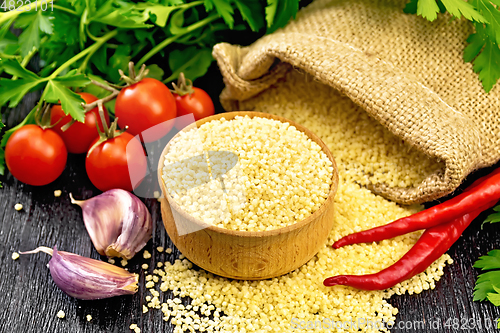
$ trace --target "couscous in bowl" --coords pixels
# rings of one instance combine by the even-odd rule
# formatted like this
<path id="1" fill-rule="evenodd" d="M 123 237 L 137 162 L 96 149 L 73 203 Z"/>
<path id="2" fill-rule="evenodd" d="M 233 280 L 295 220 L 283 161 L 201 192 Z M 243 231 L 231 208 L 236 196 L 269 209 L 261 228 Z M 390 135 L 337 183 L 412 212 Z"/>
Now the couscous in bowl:
<path id="1" fill-rule="evenodd" d="M 163 194 L 160 200 L 163 222 L 166 230 L 175 245 L 187 258 L 200 267 L 215 274 L 230 278 L 255 280 L 271 278 L 285 274 L 301 266 L 313 257 L 324 244 L 334 223 L 334 213 L 333 200 L 338 184 L 338 174 L 336 165 L 331 153 L 324 143 L 308 129 L 284 118 L 265 113 L 240 111 L 214 115 L 203 119 L 187 127 L 169 142 L 162 152 L 158 167 L 158 175 Z M 223 118 L 227 120 L 233 120 L 242 116 L 252 118 L 256 117 L 270 119 L 289 124 L 305 135 L 321 148 L 321 152 L 325 154 L 331 163 L 331 181 L 325 199 L 318 208 L 305 218 L 288 225 L 270 230 L 258 231 L 250 231 L 232 230 L 209 223 L 192 216 L 175 201 L 167 186 L 163 177 L 165 164 L 165 157 L 169 152 L 171 144 L 180 135 L 209 122 Z M 181 230 L 193 230 L 185 233 Z"/>

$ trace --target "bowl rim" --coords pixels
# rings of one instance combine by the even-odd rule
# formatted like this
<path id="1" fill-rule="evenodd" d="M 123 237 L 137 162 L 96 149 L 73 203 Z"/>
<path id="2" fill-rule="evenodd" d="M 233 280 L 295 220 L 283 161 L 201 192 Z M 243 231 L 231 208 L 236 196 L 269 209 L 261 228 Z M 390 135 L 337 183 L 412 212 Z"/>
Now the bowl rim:
<path id="1" fill-rule="evenodd" d="M 173 209 L 191 222 L 203 227 L 199 230 L 207 229 L 214 232 L 239 237 L 247 237 L 251 238 L 258 237 L 269 237 L 281 235 L 304 227 L 317 219 L 327 209 L 327 205 L 332 204 L 335 195 L 338 188 L 338 171 L 336 163 L 331 152 L 323 141 L 314 133 L 305 127 L 295 122 L 283 117 L 263 112 L 249 111 L 234 111 L 232 112 L 225 112 L 213 115 L 199 120 L 185 127 L 171 138 L 162 151 L 159 161 L 157 173 L 163 196 L 162 200 L 164 200 L 171 206 L 170 209 Z M 276 120 L 289 124 L 307 135 L 307 137 L 317 143 L 332 163 L 333 169 L 330 190 L 327 197 L 320 207 L 309 216 L 295 223 L 279 228 L 269 230 L 257 231 L 250 231 L 234 230 L 216 226 L 203 221 L 192 216 L 183 210 L 173 199 L 167 190 L 163 178 L 163 168 L 165 156 L 169 149 L 171 142 L 183 132 L 186 132 L 194 128 L 198 128 L 205 123 L 223 118 L 230 121 L 238 116 L 249 116 L 250 118 L 259 117 Z"/>

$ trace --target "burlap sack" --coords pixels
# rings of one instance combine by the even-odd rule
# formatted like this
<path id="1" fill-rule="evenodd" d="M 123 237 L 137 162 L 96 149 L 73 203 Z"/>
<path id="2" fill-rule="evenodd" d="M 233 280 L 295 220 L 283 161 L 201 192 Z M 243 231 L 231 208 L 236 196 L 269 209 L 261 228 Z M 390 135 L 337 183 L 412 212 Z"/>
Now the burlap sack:
<path id="1" fill-rule="evenodd" d="M 215 46 L 213 52 L 224 78 L 226 87 L 220 97 L 225 110 L 239 110 L 238 102 L 251 98 L 277 81 L 292 66 L 313 75 L 317 80 L 334 88 L 347 96 L 393 133 L 426 154 L 444 162 L 444 169 L 426 178 L 419 186 L 412 188 L 391 188 L 383 184 L 374 184 L 373 190 L 392 200 L 405 204 L 427 202 L 454 191 L 471 171 L 497 163 L 500 157 L 500 87 L 496 85 L 489 94 L 485 93 L 470 63 L 464 63 L 462 56 L 467 38 L 474 28 L 465 20 L 450 20 L 450 15 L 441 15 L 433 22 L 403 12 L 406 1 L 330 0 L 317 0 L 299 12 L 296 21 L 290 23 L 283 29 L 262 38 L 249 47 L 240 47 L 223 43 Z"/>

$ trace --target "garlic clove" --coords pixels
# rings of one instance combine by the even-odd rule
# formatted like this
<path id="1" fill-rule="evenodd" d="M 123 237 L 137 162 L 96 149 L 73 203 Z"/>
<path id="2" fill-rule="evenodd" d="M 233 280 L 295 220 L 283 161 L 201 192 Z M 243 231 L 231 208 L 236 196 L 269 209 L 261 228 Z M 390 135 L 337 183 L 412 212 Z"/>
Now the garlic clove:
<path id="1" fill-rule="evenodd" d="M 152 234 L 152 221 L 151 216 L 147 208 L 141 200 L 131 193 L 127 191 L 119 189 L 112 189 L 87 200 L 75 200 L 70 193 L 71 203 L 79 205 L 82 209 L 84 223 L 91 239 L 98 253 L 110 257 L 118 257 L 130 259 L 146 245 Z"/>
<path id="2" fill-rule="evenodd" d="M 57 246 L 53 249 L 43 246 L 31 251 L 21 252 L 21 254 L 30 254 L 42 252 L 52 255 L 52 258 L 48 264 L 52 278 L 57 286 L 68 295 L 79 299 L 88 300 L 92 300 L 132 294 L 136 293 L 138 288 L 138 276 L 121 268 L 102 261 L 84 257 L 71 253 L 57 250 Z"/>

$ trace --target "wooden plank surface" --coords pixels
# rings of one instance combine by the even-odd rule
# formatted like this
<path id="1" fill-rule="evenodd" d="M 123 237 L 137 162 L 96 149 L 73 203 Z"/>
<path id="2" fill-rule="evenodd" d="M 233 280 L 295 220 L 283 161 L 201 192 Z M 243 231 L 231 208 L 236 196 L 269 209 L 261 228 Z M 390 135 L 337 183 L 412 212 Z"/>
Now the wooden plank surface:
<path id="1" fill-rule="evenodd" d="M 61 332 L 94 333 L 130 332 L 129 325 L 134 322 L 141 328 L 141 332 L 172 332 L 174 327 L 162 320 L 161 311 L 157 310 L 142 314 L 142 306 L 145 302 L 144 273 L 140 275 L 139 292 L 135 295 L 96 301 L 81 301 L 67 296 L 54 285 L 46 264 L 51 258 L 45 254 L 22 256 L 17 262 L 11 259 L 12 252 L 30 250 L 42 245 L 51 246 L 57 245 L 59 249 L 98 259 L 100 257 L 93 247 L 84 227 L 80 207 L 71 204 L 68 196 L 70 192 L 77 198 L 89 198 L 100 193 L 85 176 L 84 156 L 70 155 L 67 166 L 62 176 L 50 185 L 39 187 L 28 186 L 17 181 L 9 173 L 0 178 L 4 186 L 0 191 L 0 274 L 0 333 L 57 333 Z M 389 302 L 400 309 L 393 332 L 497 332 L 496 319 L 500 317 L 500 310 L 489 303 L 472 302 L 473 288 L 478 271 L 472 267 L 477 258 L 491 250 L 500 247 L 499 226 L 489 225 L 479 228 L 484 215 L 472 224 L 449 252 L 455 262 L 446 268 L 444 277 L 437 283 L 437 289 L 416 295 L 395 296 Z M 155 266 L 158 261 L 172 261 L 180 255 L 164 231 L 161 221 L 159 203 L 153 199 L 145 199 L 154 222 L 154 236 L 145 249 L 153 254 L 150 267 Z M 210 77 L 197 83 L 216 99 L 222 87 L 222 81 L 216 68 L 212 67 Z M 144 259 L 138 256 L 127 264 L 131 271 L 139 272 Z M 36 99 L 35 95 L 26 99 L 20 108 L 25 112 L 30 109 Z M 173 254 L 157 253 L 156 246 L 170 247 L 174 249 Z M 65 319 L 58 319 L 55 314 L 62 309 L 66 315 Z M 20 211 L 14 210 L 15 203 L 21 203 L 24 208 Z M 53 190 L 62 190 L 62 196 L 55 198 Z M 468 179 L 468 184 L 482 173 L 478 173 Z M 161 301 L 173 296 L 167 293 L 162 295 Z M 93 319 L 88 323 L 86 317 L 89 313 Z"/>

